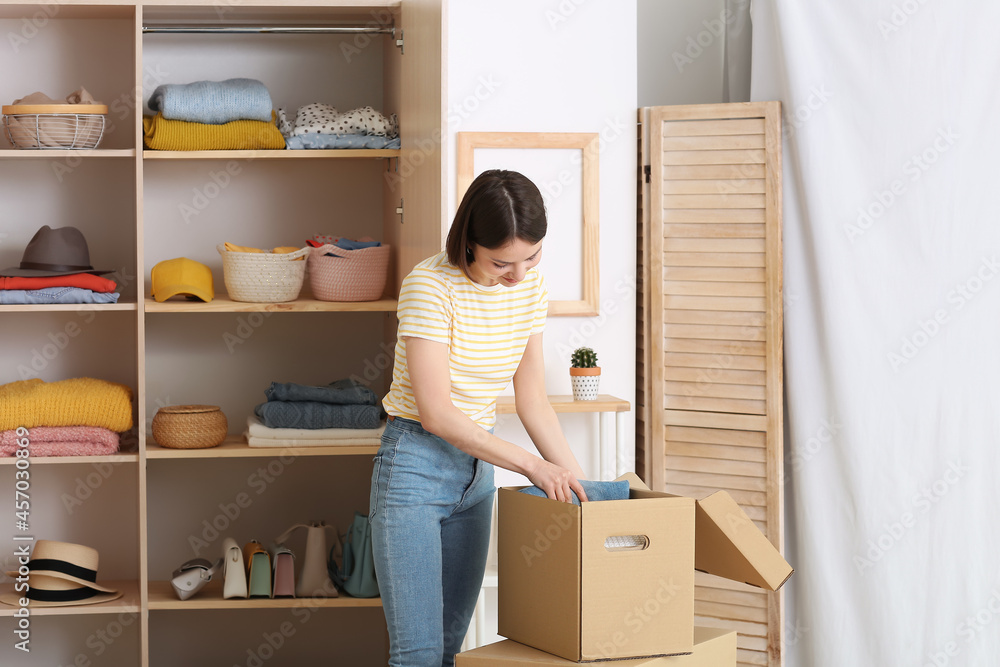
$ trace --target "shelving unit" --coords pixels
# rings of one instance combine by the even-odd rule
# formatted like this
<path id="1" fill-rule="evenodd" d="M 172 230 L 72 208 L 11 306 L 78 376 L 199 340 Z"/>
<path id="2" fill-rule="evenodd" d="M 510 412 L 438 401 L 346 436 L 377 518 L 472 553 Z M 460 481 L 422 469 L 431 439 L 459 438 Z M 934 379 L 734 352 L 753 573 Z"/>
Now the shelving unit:
<path id="1" fill-rule="evenodd" d="M 283 664 L 306 663 L 339 641 L 338 657 L 353 665 L 384 664 L 385 631 L 380 599 L 224 600 L 211 588 L 182 603 L 165 580 L 176 565 L 195 556 L 212 558 L 219 545 L 212 526 L 240 541 L 276 535 L 291 523 L 323 517 L 346 527 L 350 514 L 366 507 L 370 462 L 379 442 L 345 446 L 251 448 L 242 440 L 243 422 L 271 380 L 319 384 L 355 374 L 380 391 L 387 385 L 399 280 L 419 261 L 441 249 L 444 205 L 443 12 L 441 0 L 258 0 L 230 3 L 199 0 L 0 2 L 0 27 L 13 46 L 0 73 L 0 99 L 6 104 L 35 90 L 59 97 L 83 85 L 110 108 L 104 140 L 98 150 L 15 150 L 0 137 L 0 265 L 11 266 L 40 225 L 80 227 L 87 239 L 94 267 L 114 270 L 122 290 L 117 305 L 0 306 L 5 325 L 0 382 L 92 376 L 126 384 L 134 389 L 137 453 L 31 460 L 38 497 L 31 507 L 35 537 L 91 544 L 102 554 L 98 579 L 124 591 L 123 598 L 108 603 L 34 609 L 33 650 L 26 658 L 7 641 L 0 649 L 0 664 L 80 664 L 81 659 L 105 665 L 243 664 L 263 634 L 292 621 L 299 632 L 280 649 Z M 237 77 L 265 80 L 276 107 L 295 108 L 319 100 L 344 110 L 368 105 L 399 116 L 402 150 L 205 151 L 183 152 L 142 149 L 142 107 L 155 85 Z M 240 303 L 227 298 L 216 244 L 226 241 L 261 247 L 298 244 L 316 233 L 375 237 L 394 248 L 386 295 L 374 302 L 331 303 L 312 299 L 307 282 L 299 299 L 288 303 Z M 230 436 L 223 445 L 203 451 L 159 448 L 146 433 L 160 406 L 195 402 L 220 404 L 229 418 Z M 391 36 L 269 35 L 170 35 L 144 32 L 143 27 L 180 23 L 255 25 L 392 25 L 406 33 L 405 54 Z M 212 266 L 217 297 L 207 304 L 176 300 L 159 303 L 149 297 L 149 271 L 158 262 L 181 255 Z M 174 639 L 194 635 L 212 629 L 206 651 L 193 655 Z M 91 637 L 109 627 L 122 634 L 99 659 Z M 222 511 L 244 495 L 255 502 L 231 520 Z M 0 606 L 0 628 L 8 629 L 14 608 Z M 13 460 L 0 459 L 0 480 L 14 473 Z M 359 49 L 345 58 L 342 46 Z"/>

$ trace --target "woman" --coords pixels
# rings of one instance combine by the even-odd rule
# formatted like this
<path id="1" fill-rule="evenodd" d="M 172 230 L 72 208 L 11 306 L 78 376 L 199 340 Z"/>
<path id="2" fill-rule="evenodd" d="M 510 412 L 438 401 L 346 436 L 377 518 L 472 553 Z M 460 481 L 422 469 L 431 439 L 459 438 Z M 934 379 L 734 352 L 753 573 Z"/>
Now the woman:
<path id="1" fill-rule="evenodd" d="M 585 477 L 566 440 L 545 392 L 542 340 L 548 294 L 537 270 L 547 225 L 543 202 L 537 187 L 518 172 L 492 170 L 477 176 L 463 199 L 449 233 L 445 251 L 419 263 L 403 281 L 399 296 L 397 340 L 392 386 L 383 403 L 389 417 L 374 465 L 370 506 L 375 564 L 389 632 L 392 667 L 450 667 L 464 638 L 481 587 L 487 554 L 494 492 L 493 464 L 522 474 L 554 500 L 571 501 L 571 490 L 586 500 L 579 478 Z M 516 410 L 541 457 L 493 435 L 496 398 L 513 380 Z"/>

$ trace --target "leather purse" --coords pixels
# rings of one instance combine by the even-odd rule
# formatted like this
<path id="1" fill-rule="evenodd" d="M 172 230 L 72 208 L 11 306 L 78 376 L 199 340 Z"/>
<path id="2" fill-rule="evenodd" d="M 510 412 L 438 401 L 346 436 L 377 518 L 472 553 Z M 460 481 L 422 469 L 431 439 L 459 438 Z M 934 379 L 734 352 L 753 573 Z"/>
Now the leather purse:
<path id="1" fill-rule="evenodd" d="M 246 573 L 242 551 L 233 538 L 225 537 L 223 544 L 223 560 L 224 564 L 223 581 L 223 599 L 240 598 L 247 598 L 248 594 Z"/>
<path id="2" fill-rule="evenodd" d="M 339 593 L 331 580 L 327 571 L 327 565 L 326 530 L 332 530 L 336 541 L 337 537 L 337 529 L 321 521 L 308 524 L 297 524 L 292 526 L 276 539 L 277 544 L 284 544 L 298 528 L 306 528 L 306 544 L 296 587 L 296 596 L 300 598 L 339 597 Z"/>
<path id="3" fill-rule="evenodd" d="M 295 597 L 294 558 L 293 552 L 288 548 L 282 545 L 272 545 L 270 550 L 272 567 L 272 577 L 273 583 L 272 598 L 287 597 Z"/>
<path id="4" fill-rule="evenodd" d="M 171 584 L 175 592 L 180 600 L 187 600 L 203 588 L 222 567 L 224 559 L 220 558 L 214 565 L 206 559 L 196 558 L 186 562 L 172 573 Z"/>
<path id="5" fill-rule="evenodd" d="M 244 547 L 243 556 L 247 572 L 248 584 L 248 594 L 250 598 L 270 598 L 272 593 L 271 578 L 270 556 L 258 541 L 254 540 L 247 543 Z"/>

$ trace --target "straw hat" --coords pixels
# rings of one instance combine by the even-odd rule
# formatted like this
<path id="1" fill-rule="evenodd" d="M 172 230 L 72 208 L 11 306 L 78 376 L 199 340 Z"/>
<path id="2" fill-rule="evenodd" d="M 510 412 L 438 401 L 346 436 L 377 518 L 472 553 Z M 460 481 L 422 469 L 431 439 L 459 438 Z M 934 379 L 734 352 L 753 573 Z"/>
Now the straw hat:
<path id="1" fill-rule="evenodd" d="M 29 598 L 29 607 L 51 607 L 101 603 L 120 598 L 122 593 L 96 583 L 99 556 L 97 550 L 83 545 L 44 540 L 38 540 L 27 566 L 29 570 L 27 591 L 17 591 L 0 595 L 0 602 L 14 606 L 20 606 L 20 597 Z M 8 571 L 7 576 L 18 577 L 18 571 Z"/>

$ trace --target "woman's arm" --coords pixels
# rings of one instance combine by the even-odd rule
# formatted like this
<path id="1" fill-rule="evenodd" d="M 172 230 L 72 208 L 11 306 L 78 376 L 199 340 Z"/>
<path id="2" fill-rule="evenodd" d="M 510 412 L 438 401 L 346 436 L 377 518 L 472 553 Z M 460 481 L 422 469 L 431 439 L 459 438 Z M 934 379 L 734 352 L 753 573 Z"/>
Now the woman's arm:
<path id="1" fill-rule="evenodd" d="M 452 403 L 448 345 L 443 343 L 415 337 L 406 337 L 406 357 L 409 376 L 421 423 L 426 430 L 442 438 L 459 449 L 477 458 L 524 475 L 551 498 L 567 502 L 571 500 L 571 489 L 584 499 L 583 487 L 571 471 L 536 456 L 520 447 L 491 434 L 473 421 Z"/>

